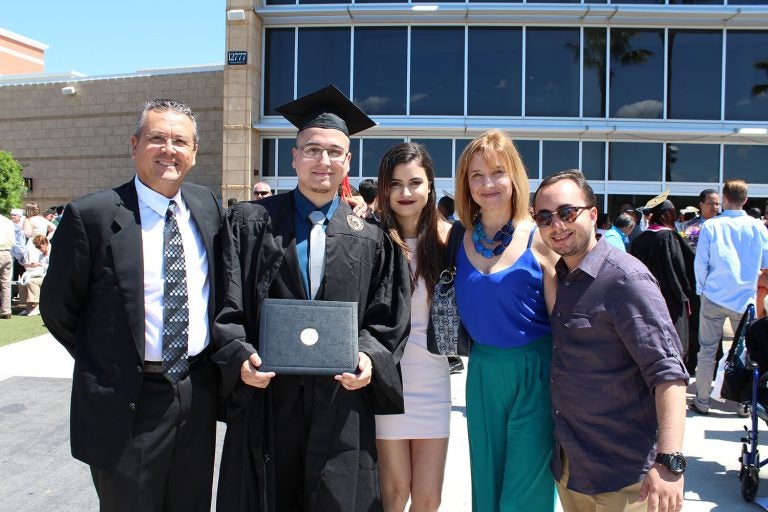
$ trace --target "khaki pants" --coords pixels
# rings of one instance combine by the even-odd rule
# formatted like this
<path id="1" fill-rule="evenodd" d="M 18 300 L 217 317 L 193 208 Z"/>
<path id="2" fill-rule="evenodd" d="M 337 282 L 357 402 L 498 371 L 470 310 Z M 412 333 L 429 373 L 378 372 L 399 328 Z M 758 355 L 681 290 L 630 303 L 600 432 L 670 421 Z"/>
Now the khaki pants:
<path id="1" fill-rule="evenodd" d="M 0 250 L 0 315 L 6 315 L 11 314 L 11 287 L 13 263 L 13 259 L 9 250 Z"/>
<path id="2" fill-rule="evenodd" d="M 40 289 L 44 278 L 42 277 L 34 277 L 29 279 L 26 285 L 20 285 L 19 288 L 20 300 L 26 304 L 39 304 Z"/>
<path id="3" fill-rule="evenodd" d="M 566 488 L 569 476 L 569 463 L 565 453 L 561 451 L 563 468 L 561 480 L 556 483 L 559 498 L 564 512 L 645 512 L 647 508 L 647 501 L 639 502 L 639 493 L 642 481 L 617 491 L 591 495 L 582 494 Z"/>

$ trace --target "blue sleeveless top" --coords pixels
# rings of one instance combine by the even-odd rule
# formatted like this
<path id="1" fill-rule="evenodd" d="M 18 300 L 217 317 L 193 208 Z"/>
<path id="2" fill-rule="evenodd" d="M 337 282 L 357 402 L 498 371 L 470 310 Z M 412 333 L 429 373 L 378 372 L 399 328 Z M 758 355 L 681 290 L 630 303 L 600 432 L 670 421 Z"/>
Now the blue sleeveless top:
<path id="1" fill-rule="evenodd" d="M 543 290 L 543 272 L 530 247 L 535 228 L 531 232 L 526 250 L 513 265 L 505 269 L 487 275 L 480 272 L 470 263 L 462 243 L 457 253 L 455 284 L 458 310 L 463 324 L 474 341 L 482 344 L 505 348 L 524 346 L 551 334 L 551 328 Z"/>

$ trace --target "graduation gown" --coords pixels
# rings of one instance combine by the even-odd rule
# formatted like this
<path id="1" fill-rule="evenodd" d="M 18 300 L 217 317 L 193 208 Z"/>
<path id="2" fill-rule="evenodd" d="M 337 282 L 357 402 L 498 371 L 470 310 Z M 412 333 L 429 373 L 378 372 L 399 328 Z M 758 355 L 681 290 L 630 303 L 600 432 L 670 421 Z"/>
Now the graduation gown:
<path id="1" fill-rule="evenodd" d="M 332 377 L 310 377 L 313 393 L 305 406 L 312 421 L 308 433 L 306 452 L 304 502 L 308 511 L 365 511 L 381 509 L 378 470 L 376 459 L 374 414 L 403 413 L 402 383 L 399 366 L 410 322 L 410 285 L 407 264 L 402 254 L 380 228 L 355 216 L 343 200 L 326 226 L 326 262 L 323 280 L 316 299 L 358 302 L 359 350 L 372 358 L 373 378 L 369 385 L 359 391 L 347 391 Z M 217 509 L 221 511 L 274 511 L 274 459 L 281 453 L 274 453 L 273 403 L 283 398 L 273 384 L 262 390 L 245 385 L 240 379 L 240 365 L 259 347 L 258 332 L 259 305 L 265 297 L 307 299 L 299 269 L 294 236 L 294 208 L 293 193 L 270 197 L 257 203 L 236 203 L 231 209 L 221 236 L 219 303 L 221 307 L 214 324 L 214 341 L 220 350 L 215 359 L 221 370 L 227 428 L 220 469 Z"/>
<path id="2" fill-rule="evenodd" d="M 663 229 L 657 230 L 650 228 L 639 235 L 631 244 L 630 253 L 646 265 L 652 274 L 657 280 L 673 323 L 683 345 L 684 351 L 688 353 L 690 332 L 689 325 L 690 300 L 695 296 L 695 279 L 693 266 L 694 254 L 693 250 L 676 231 L 669 229 Z"/>

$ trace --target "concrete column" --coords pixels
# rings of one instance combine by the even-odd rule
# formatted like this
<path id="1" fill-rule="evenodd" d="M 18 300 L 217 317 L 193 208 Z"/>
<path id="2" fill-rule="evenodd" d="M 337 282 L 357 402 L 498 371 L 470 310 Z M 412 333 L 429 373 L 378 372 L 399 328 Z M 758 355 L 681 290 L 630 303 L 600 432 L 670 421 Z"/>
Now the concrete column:
<path id="1" fill-rule="evenodd" d="M 252 127 L 259 115 L 259 108 L 261 81 L 261 63 L 262 51 L 261 20 L 254 11 L 254 7 L 258 0 L 227 0 L 227 11 L 243 9 L 245 16 L 245 20 L 226 20 L 226 52 L 247 52 L 247 63 L 243 65 L 228 64 L 225 56 L 223 99 L 223 152 L 222 187 L 221 194 L 225 206 L 228 199 L 251 200 L 252 184 L 259 180 L 254 174 L 254 170 L 259 169 L 260 154 L 259 135 Z"/>

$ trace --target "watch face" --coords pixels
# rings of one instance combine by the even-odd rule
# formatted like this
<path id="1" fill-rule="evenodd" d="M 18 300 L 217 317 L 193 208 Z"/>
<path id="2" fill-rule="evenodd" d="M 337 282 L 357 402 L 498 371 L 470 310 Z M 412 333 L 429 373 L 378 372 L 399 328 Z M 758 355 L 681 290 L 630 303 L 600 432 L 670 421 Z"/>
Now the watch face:
<path id="1" fill-rule="evenodd" d="M 673 455 L 669 460 L 668 468 L 674 473 L 679 474 L 684 472 L 686 468 L 686 461 L 683 455 Z"/>

